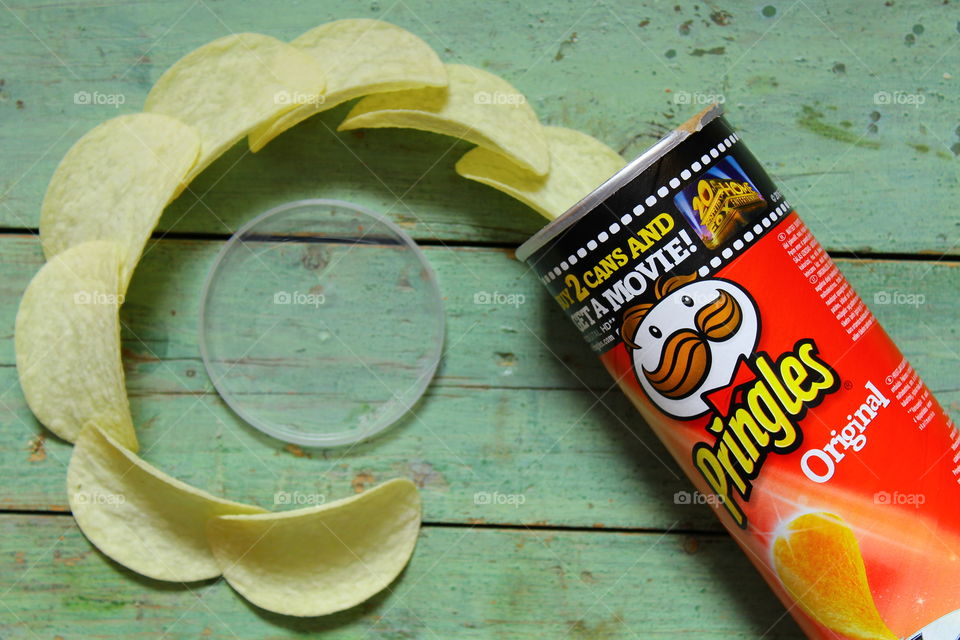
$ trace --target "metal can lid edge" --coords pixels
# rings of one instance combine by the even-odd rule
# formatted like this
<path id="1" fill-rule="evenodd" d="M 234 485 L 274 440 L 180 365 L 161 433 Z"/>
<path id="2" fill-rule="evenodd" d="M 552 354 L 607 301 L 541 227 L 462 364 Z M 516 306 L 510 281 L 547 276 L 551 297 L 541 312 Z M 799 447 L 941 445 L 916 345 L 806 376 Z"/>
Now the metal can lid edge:
<path id="1" fill-rule="evenodd" d="M 662 138 L 560 216 L 554 219 L 523 243 L 516 251 L 517 260 L 525 261 L 542 248 L 552 239 L 567 229 L 615 192 L 624 184 L 635 178 L 687 138 L 724 113 L 721 105 L 714 103 L 691 118 Z"/>

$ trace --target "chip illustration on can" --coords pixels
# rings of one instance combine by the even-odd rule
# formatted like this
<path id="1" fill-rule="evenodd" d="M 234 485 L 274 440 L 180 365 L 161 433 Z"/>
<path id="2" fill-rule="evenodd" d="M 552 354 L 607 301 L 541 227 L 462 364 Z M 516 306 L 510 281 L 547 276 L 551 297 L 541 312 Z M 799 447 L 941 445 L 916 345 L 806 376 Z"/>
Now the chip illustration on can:
<path id="1" fill-rule="evenodd" d="M 528 263 L 700 492 L 717 498 L 707 502 L 810 638 L 957 640 L 960 630 L 960 432 L 715 105 L 673 131 L 521 246 L 516 256 Z"/>

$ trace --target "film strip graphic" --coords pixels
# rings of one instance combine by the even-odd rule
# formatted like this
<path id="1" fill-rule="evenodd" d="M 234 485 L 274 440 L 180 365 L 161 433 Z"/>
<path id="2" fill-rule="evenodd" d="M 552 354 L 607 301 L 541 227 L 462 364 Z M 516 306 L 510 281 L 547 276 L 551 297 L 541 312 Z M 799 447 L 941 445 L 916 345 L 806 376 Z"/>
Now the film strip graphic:
<path id="1" fill-rule="evenodd" d="M 592 252 L 625 229 L 636 217 L 640 217 L 646 210 L 655 206 L 657 202 L 671 197 L 692 179 L 711 166 L 724 153 L 740 140 L 738 133 L 732 133 L 669 180 L 641 203 L 634 206 L 632 213 L 623 214 L 619 221 L 611 223 L 607 229 L 588 241 L 540 278 L 543 284 L 547 285 L 562 275 Z M 757 238 L 777 220 L 791 210 L 788 204 L 784 201 L 743 234 L 743 238 L 738 238 L 718 256 L 714 256 L 708 264 L 700 268 L 698 272 L 701 278 L 726 262 Z"/>
<path id="2" fill-rule="evenodd" d="M 728 246 L 723 249 L 719 255 L 712 257 L 708 264 L 701 266 L 698 270 L 698 276 L 703 277 L 725 264 L 746 247 L 752 244 L 754 240 L 762 236 L 766 230 L 771 228 L 774 222 L 791 212 L 791 208 L 785 200 L 759 220 L 749 229 L 743 233 L 742 237 L 737 238 Z"/>

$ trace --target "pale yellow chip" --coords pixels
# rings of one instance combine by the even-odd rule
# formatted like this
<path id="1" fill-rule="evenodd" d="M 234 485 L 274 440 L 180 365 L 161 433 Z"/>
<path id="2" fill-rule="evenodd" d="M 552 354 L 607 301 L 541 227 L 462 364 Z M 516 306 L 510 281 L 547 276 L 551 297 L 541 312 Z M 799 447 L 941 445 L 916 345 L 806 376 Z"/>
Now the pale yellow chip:
<path id="1" fill-rule="evenodd" d="M 258 126 L 302 104 L 321 101 L 325 84 L 323 67 L 311 56 L 302 50 L 269 36 L 251 33 L 240 33 L 220 38 L 187 54 L 163 74 L 148 94 L 144 111 L 164 114 L 177 118 L 199 130 L 201 143 L 199 159 L 191 171 L 190 177 L 195 176 L 237 141 Z"/>
<path id="2" fill-rule="evenodd" d="M 776 538 L 773 545 L 774 567 L 785 588 L 807 614 L 824 626 L 846 637 L 861 640 L 896 640 L 897 636 L 886 626 L 876 607 L 867 578 L 865 566 L 855 535 L 843 519 L 831 513 L 821 512 L 801 515 L 788 523 L 784 533 Z"/>
<path id="3" fill-rule="evenodd" d="M 220 575 L 220 569 L 207 544 L 205 530 L 209 519 L 220 515 L 262 513 L 263 509 L 222 499 L 192 487 L 156 469 L 93 426 L 89 426 L 79 436 L 70 461 L 67 477 L 69 504 L 79 527 L 90 541 L 107 556 L 130 569 L 153 579 L 184 582 L 208 579 Z"/>
<path id="4" fill-rule="evenodd" d="M 320 506 L 281 513 L 249 516 L 223 516 L 211 520 L 208 530 L 209 543 L 221 567 L 224 576 L 233 588 L 255 605 L 277 613 L 295 616 L 317 616 L 336 612 L 359 604 L 388 586 L 408 562 L 415 545 L 420 522 L 420 500 L 416 487 L 410 480 L 400 478 L 386 482 L 361 494 Z"/>
<path id="5" fill-rule="evenodd" d="M 123 283 L 125 289 L 146 243 L 167 203 L 172 199 L 197 158 L 201 142 L 195 129 L 174 118 L 158 114 L 140 113 L 116 117 L 97 126 L 78 140 L 62 159 L 48 186 L 41 210 L 40 237 L 45 256 L 49 259 L 71 246 L 91 240 L 113 240 L 125 249 Z"/>
<path id="6" fill-rule="evenodd" d="M 539 120 L 523 95 L 502 78 L 478 68 L 457 64 L 446 64 L 448 86 L 444 88 L 424 88 L 371 95 L 359 101 L 340 125 L 339 130 L 391 127 L 412 128 L 461 138 L 506 156 L 518 164 L 538 175 L 545 175 L 550 167 L 549 151 Z"/>
<path id="7" fill-rule="evenodd" d="M 443 64 L 435 53 L 423 40 L 406 30 L 388 23 L 371 19 L 344 19 L 320 25 L 296 38 L 290 43 L 313 56 L 326 72 L 326 92 L 320 101 L 300 105 L 272 121 L 257 127 L 249 136 L 250 149 L 256 152 L 281 133 L 316 113 L 330 109 L 349 100 L 369 94 L 410 89 L 429 86 L 441 87 L 447 85 L 447 75 Z"/>
<path id="8" fill-rule="evenodd" d="M 21 300 L 15 323 L 15 346 L 17 371 L 26 401 L 38 420 L 57 435 L 72 443 L 88 423 L 99 424 L 127 447 L 136 451 L 137 443 L 130 414 L 120 353 L 119 307 L 122 302 L 121 285 L 125 251 L 120 245 L 105 240 L 79 244 L 58 254 L 43 266 L 30 282 Z"/>
<path id="9" fill-rule="evenodd" d="M 549 219 L 555 219 L 621 169 L 627 163 L 616 151 L 590 136 L 576 130 L 546 125 L 543 129 L 550 153 L 550 172 L 545 176 L 538 176 L 498 154 L 481 147 L 469 151 L 457 163 L 455 168 L 459 175 L 495 188 L 523 202 Z"/>

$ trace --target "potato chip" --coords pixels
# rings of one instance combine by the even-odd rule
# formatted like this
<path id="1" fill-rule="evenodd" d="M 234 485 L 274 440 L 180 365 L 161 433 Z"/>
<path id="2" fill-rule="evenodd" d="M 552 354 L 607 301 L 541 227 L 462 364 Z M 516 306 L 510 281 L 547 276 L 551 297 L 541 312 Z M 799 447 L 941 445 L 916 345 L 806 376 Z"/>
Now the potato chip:
<path id="1" fill-rule="evenodd" d="M 22 389 L 28 405 L 41 423 L 65 440 L 74 441 L 87 423 L 97 423 L 127 447 L 136 451 L 137 443 L 130 415 L 120 354 L 120 334 L 118 310 L 122 302 L 121 283 L 125 250 L 118 244 L 106 241 L 94 241 L 76 245 L 58 254 L 42 267 L 30 282 L 21 300 L 15 323 L 16 364 Z"/>
<path id="2" fill-rule="evenodd" d="M 286 512 L 249 516 L 221 516 L 211 520 L 208 529 L 209 543 L 226 579 L 233 588 L 255 605 L 277 613 L 296 616 L 324 615 L 355 606 L 388 586 L 406 565 L 415 545 L 420 521 L 420 499 L 415 485 L 407 479 L 399 478 L 384 483 L 361 494 L 320 506 Z"/>
<path id="3" fill-rule="evenodd" d="M 326 75 L 326 92 L 321 101 L 301 105 L 272 121 L 257 127 L 249 136 L 250 149 L 256 152 L 281 133 L 316 113 L 330 109 L 349 100 L 369 94 L 410 89 L 428 86 L 442 87 L 447 85 L 446 69 L 435 52 L 419 37 L 395 25 L 372 19 L 344 19 L 321 25 L 299 36 L 290 43 L 310 54 L 324 67 Z"/>
<path id="4" fill-rule="evenodd" d="M 359 101 L 338 128 L 344 130 L 364 128 L 400 127 L 429 131 L 461 138 L 504 155 L 536 175 L 545 175 L 550 167 L 549 150 L 539 121 L 524 96 L 505 80 L 481 69 L 459 64 L 446 64 L 448 88 L 424 88 L 371 95 Z"/>
<path id="5" fill-rule="evenodd" d="M 550 170 L 546 176 L 538 176 L 498 154 L 482 147 L 471 150 L 458 161 L 455 168 L 459 175 L 502 191 L 526 204 L 551 220 L 559 216 L 609 178 L 626 164 L 622 157 L 609 147 L 589 135 L 564 127 L 544 126 L 543 131 L 550 151 Z"/>
<path id="6" fill-rule="evenodd" d="M 90 240 L 111 240 L 125 248 L 123 283 L 124 291 L 146 243 L 167 203 L 172 199 L 197 158 L 200 146 L 199 136 L 195 129 L 174 118 L 158 114 L 139 113 L 111 119 L 94 128 L 78 140 L 62 159 L 50 182 L 41 208 L 40 237 L 45 256 L 49 259 L 70 247 Z"/>
<path id="7" fill-rule="evenodd" d="M 189 176 L 194 177 L 237 141 L 256 127 L 302 104 L 321 101 L 325 84 L 323 67 L 307 52 L 271 37 L 252 33 L 241 33 L 224 37 L 202 46 L 183 57 L 163 74 L 147 95 L 144 111 L 164 114 L 177 118 L 199 130 L 201 143 L 200 155 Z"/>
<path id="8" fill-rule="evenodd" d="M 868 582 L 864 562 L 854 533 L 841 517 L 829 513 L 807 513 L 794 519 L 787 525 L 785 534 L 778 536 L 773 545 L 774 566 L 786 590 L 812 618 L 833 631 L 858 640 L 896 640 L 897 636 L 886 626 L 877 609 Z"/>
<path id="9" fill-rule="evenodd" d="M 134 571 L 157 580 L 185 582 L 214 578 L 220 574 L 220 569 L 206 542 L 205 528 L 209 520 L 217 515 L 264 513 L 263 509 L 222 499 L 190 486 L 157 470 L 91 424 L 81 433 L 71 457 L 67 477 L 69 504 L 79 526 L 88 539 L 107 556 Z"/>

